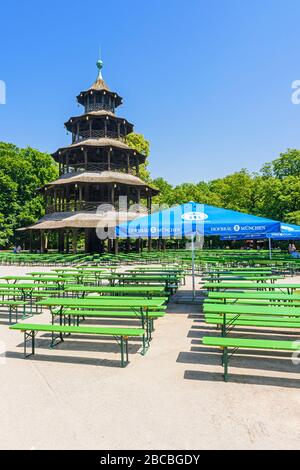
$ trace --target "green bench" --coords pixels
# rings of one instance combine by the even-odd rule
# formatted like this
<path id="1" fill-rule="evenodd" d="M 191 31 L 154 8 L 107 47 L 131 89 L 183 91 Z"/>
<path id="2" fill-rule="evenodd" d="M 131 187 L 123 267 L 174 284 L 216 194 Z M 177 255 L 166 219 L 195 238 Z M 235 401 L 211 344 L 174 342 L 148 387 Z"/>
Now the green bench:
<path id="1" fill-rule="evenodd" d="M 220 281 L 222 282 L 209 282 L 204 284 L 203 288 L 209 291 L 234 290 L 238 290 L 242 291 L 247 290 L 257 290 L 273 291 L 278 289 L 282 291 L 286 291 L 288 295 L 293 293 L 296 289 L 300 289 L 300 283 L 268 283 L 262 282 L 258 283 L 245 281 L 245 282 L 239 281 L 241 282 L 226 282 Z"/>
<path id="2" fill-rule="evenodd" d="M 292 323 L 298 322 L 300 319 L 300 309 L 294 306 L 290 307 L 284 306 L 279 307 L 267 306 L 221 304 L 205 304 L 203 309 L 205 317 L 205 319 L 211 318 L 218 318 L 219 320 L 217 324 L 222 324 L 222 336 L 226 336 L 227 331 L 237 325 L 238 320 L 243 320 L 247 317 L 251 317 L 258 322 L 261 321 L 262 316 L 264 319 L 268 318 L 272 321 L 278 320 L 279 322 L 283 318 L 290 319 Z M 256 326 L 269 326 L 267 325 L 259 325 L 257 322 Z"/>
<path id="3" fill-rule="evenodd" d="M 25 310 L 26 302 L 17 300 L 1 300 L 0 302 L 0 306 L 8 307 L 9 318 L 9 322 L 11 325 L 12 321 L 12 315 L 14 310 L 15 314 L 16 322 L 18 321 L 18 308 L 23 306 L 22 311 L 23 309 L 22 318 L 26 317 L 25 316 Z"/>
<path id="4" fill-rule="evenodd" d="M 288 340 L 290 341 L 276 340 L 248 339 L 240 338 L 216 337 L 211 336 L 207 337 L 206 336 L 202 338 L 202 344 L 208 346 L 213 346 L 222 348 L 222 365 L 224 369 L 224 379 L 227 383 L 228 379 L 229 358 L 239 349 L 254 349 L 284 351 L 300 351 L 300 345 L 298 341 L 296 341 Z M 228 351 L 229 348 L 232 348 L 232 350 Z"/>
<path id="5" fill-rule="evenodd" d="M 284 328 L 300 328 L 300 318 L 296 318 L 269 316 L 256 316 L 244 315 L 226 314 L 227 322 L 227 327 L 232 328 L 235 326 L 251 326 L 277 328 L 275 327 Z M 205 322 L 210 324 L 221 325 L 223 324 L 223 320 L 222 316 L 215 314 L 205 314 Z"/>
<path id="6" fill-rule="evenodd" d="M 152 333 L 154 330 L 154 320 L 163 317 L 166 313 L 163 311 L 149 311 L 146 316 L 141 315 L 140 312 L 129 310 L 99 310 L 77 309 L 78 310 L 71 309 L 67 309 L 60 312 L 52 313 L 52 324 L 56 315 L 59 315 L 61 319 L 60 321 L 62 324 L 62 317 L 65 325 L 67 317 L 69 325 L 71 325 L 71 316 L 75 320 L 75 324 L 79 327 L 80 317 L 84 318 L 110 318 L 121 319 L 126 318 L 140 320 L 141 322 L 141 327 L 146 330 L 146 337 L 147 341 L 151 341 L 152 337 Z M 146 344 L 144 344 L 144 349 L 146 348 Z"/>
<path id="7" fill-rule="evenodd" d="M 54 324 L 49 325 L 47 324 L 24 324 L 18 323 L 9 327 L 13 330 L 19 330 L 24 333 L 24 358 L 28 357 L 35 354 L 35 336 L 37 332 L 49 332 L 52 334 L 52 338 L 50 348 L 52 348 L 59 342 L 64 341 L 63 334 L 69 334 L 95 335 L 102 336 L 109 336 L 114 338 L 120 347 L 121 357 L 121 366 L 123 367 L 129 362 L 128 345 L 128 337 L 143 337 L 145 333 L 144 329 L 134 328 L 121 328 L 105 327 L 83 326 L 58 325 Z M 31 338 L 31 353 L 27 355 L 26 347 L 27 341 Z M 55 333 L 59 335 L 55 337 Z"/>

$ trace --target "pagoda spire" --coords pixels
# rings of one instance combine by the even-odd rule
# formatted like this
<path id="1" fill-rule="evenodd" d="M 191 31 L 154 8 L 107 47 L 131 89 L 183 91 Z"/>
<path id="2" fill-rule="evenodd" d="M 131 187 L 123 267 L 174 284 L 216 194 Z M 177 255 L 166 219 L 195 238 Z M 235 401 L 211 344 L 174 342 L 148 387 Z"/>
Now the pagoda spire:
<path id="1" fill-rule="evenodd" d="M 99 57 L 96 63 L 96 65 L 98 69 L 98 75 L 97 80 L 103 80 L 102 71 L 103 66 L 103 62 L 101 58 L 101 47 L 99 47 Z"/>
<path id="2" fill-rule="evenodd" d="M 101 58 L 101 52 L 99 49 L 99 57 L 96 63 L 97 69 L 98 67 L 98 75 L 94 83 L 93 84 L 90 88 L 90 89 L 99 90 L 103 90 L 110 91 L 103 78 L 102 74 L 103 62 Z"/>

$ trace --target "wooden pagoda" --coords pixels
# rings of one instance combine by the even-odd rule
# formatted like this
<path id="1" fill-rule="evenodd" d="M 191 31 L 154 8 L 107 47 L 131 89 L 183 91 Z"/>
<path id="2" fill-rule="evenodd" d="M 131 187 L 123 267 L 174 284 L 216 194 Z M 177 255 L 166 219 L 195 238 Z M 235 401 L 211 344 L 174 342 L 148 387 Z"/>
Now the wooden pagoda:
<path id="1" fill-rule="evenodd" d="M 72 239 L 72 250 L 76 253 L 78 236 L 84 231 L 86 253 L 103 251 L 105 244 L 110 250 L 118 251 L 118 239 L 105 241 L 97 235 L 100 226 L 113 228 L 118 223 L 142 215 L 138 205 L 144 200 L 147 210 L 151 210 L 151 197 L 159 192 L 139 178 L 139 166 L 145 162 L 145 156 L 127 145 L 126 136 L 133 131 L 133 124 L 115 114 L 116 108 L 122 104 L 122 99 L 117 93 L 110 90 L 102 77 L 102 60 L 97 61 L 98 74 L 97 78 L 90 88 L 77 95 L 77 102 L 84 107 L 84 113 L 79 116 L 71 117 L 65 124 L 66 129 L 72 134 L 72 141 L 70 145 L 58 149 L 53 155 L 59 166 L 59 178 L 40 189 L 46 200 L 46 215 L 35 224 L 26 229 L 41 231 L 41 252 L 45 251 L 45 236 L 48 230 L 55 231 L 58 235 L 59 252 L 69 251 Z M 118 207 L 121 199 L 123 207 Z M 128 248 L 130 241 L 126 242 Z M 117 218 L 114 212 L 117 211 Z"/>

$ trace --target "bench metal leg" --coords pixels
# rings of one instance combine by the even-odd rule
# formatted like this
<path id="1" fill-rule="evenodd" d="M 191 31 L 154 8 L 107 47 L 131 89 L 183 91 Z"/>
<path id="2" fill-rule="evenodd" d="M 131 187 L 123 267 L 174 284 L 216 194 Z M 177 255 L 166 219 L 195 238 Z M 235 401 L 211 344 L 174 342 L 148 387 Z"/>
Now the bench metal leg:
<path id="1" fill-rule="evenodd" d="M 31 356 L 34 355 L 35 351 L 35 331 L 28 332 L 24 331 L 24 357 L 26 358 Z M 32 352 L 29 354 L 27 354 L 26 344 L 28 339 L 31 339 Z"/>
<path id="2" fill-rule="evenodd" d="M 147 337 L 144 333 L 143 338 L 142 342 L 143 340 L 143 342 L 141 354 L 144 355 L 145 355 L 149 348 L 149 342 Z"/>
<path id="3" fill-rule="evenodd" d="M 224 347 L 223 352 L 223 358 L 224 376 L 224 381 L 227 382 L 228 382 L 228 351 L 227 347 Z"/>
<path id="4" fill-rule="evenodd" d="M 124 367 L 124 337 L 122 336 L 120 340 L 121 356 L 121 367 Z"/>
<path id="5" fill-rule="evenodd" d="M 124 368 L 129 362 L 128 340 L 128 337 L 122 336 L 120 337 L 115 337 L 115 339 L 119 345 L 120 346 L 121 360 L 121 367 Z"/>
<path id="6" fill-rule="evenodd" d="M 129 357 L 128 344 L 128 338 L 126 337 L 123 339 L 125 340 L 125 344 L 126 358 L 126 362 L 128 365 L 129 361 Z"/>
<path id="7" fill-rule="evenodd" d="M 64 341 L 63 336 L 62 332 L 61 334 L 60 332 L 59 335 L 55 335 L 54 331 L 53 333 L 52 331 L 52 339 L 50 345 L 50 349 L 54 349 L 55 346 L 61 342 L 63 342 Z"/>

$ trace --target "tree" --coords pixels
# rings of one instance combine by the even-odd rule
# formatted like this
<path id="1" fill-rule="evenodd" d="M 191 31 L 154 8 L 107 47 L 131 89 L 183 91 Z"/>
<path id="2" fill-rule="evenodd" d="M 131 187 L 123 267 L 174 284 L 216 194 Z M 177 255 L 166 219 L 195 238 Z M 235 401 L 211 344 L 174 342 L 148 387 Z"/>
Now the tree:
<path id="1" fill-rule="evenodd" d="M 253 187 L 254 189 L 253 181 L 253 177 L 247 170 L 243 169 L 242 170 L 226 177 L 211 181 L 209 184 L 210 191 L 218 195 L 221 206 L 226 208 L 243 212 L 251 212 L 253 209 Z"/>
<path id="2" fill-rule="evenodd" d="M 262 172 L 263 176 L 274 176 L 281 179 L 290 176 L 300 176 L 300 150 L 288 148 L 285 153 L 281 153 L 279 158 L 276 159 L 269 163 L 265 164 L 262 168 L 261 172 Z"/>
<path id="3" fill-rule="evenodd" d="M 161 177 L 158 178 L 153 180 L 152 181 L 152 185 L 158 189 L 160 191 L 158 195 L 153 198 L 153 203 L 156 204 L 166 204 L 170 205 L 172 204 L 173 196 L 173 186 L 166 181 L 166 180 Z"/>
<path id="4" fill-rule="evenodd" d="M 2 246 L 12 241 L 13 232 L 19 227 L 28 225 L 33 223 L 45 214 L 44 199 L 36 190 L 52 180 L 57 178 L 58 174 L 57 166 L 50 154 L 43 153 L 29 147 L 21 149 L 12 144 L 0 142 L 0 228 L 1 236 L 0 243 Z"/>
<path id="5" fill-rule="evenodd" d="M 128 146 L 134 149 L 146 157 L 146 162 L 141 165 L 140 166 L 140 178 L 146 182 L 150 182 L 150 173 L 147 169 L 148 163 L 147 157 L 149 156 L 150 150 L 150 142 L 147 140 L 145 138 L 142 134 L 135 133 L 131 133 L 126 136 L 126 142 Z"/>

